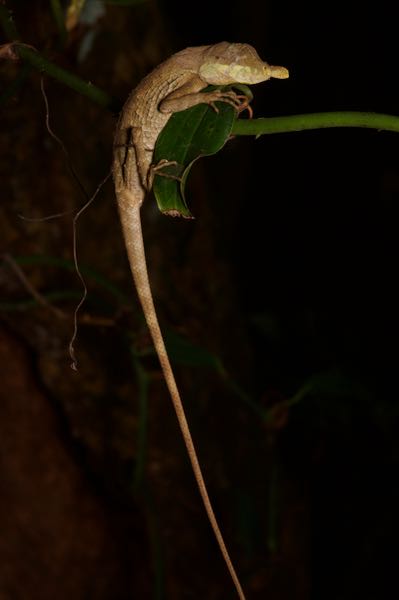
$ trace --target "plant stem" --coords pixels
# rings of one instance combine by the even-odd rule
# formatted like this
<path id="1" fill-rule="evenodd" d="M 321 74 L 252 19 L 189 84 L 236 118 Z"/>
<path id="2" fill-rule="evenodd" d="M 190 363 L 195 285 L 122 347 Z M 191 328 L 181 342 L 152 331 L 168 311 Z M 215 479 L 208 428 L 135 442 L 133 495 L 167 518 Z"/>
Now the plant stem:
<path id="1" fill-rule="evenodd" d="M 85 81 L 79 77 L 51 62 L 45 57 L 34 50 L 16 42 L 15 49 L 20 58 L 34 67 L 74 90 L 83 96 L 87 96 L 91 100 L 100 106 L 116 111 L 116 101 L 112 97 L 89 81 Z"/>
<path id="2" fill-rule="evenodd" d="M 51 62 L 34 50 L 26 46 L 16 43 L 15 46 L 19 57 L 30 64 L 37 69 L 43 72 L 83 95 L 88 97 L 94 102 L 102 107 L 115 110 L 115 100 L 104 91 L 90 83 L 85 81 L 73 74 Z"/>
<path id="3" fill-rule="evenodd" d="M 133 359 L 133 365 L 136 373 L 136 377 L 138 388 L 139 419 L 138 426 L 137 441 L 136 464 L 133 483 L 135 492 L 139 492 L 143 484 L 146 458 L 147 448 L 148 418 L 148 400 L 149 376 L 141 364 L 139 359 L 136 354 L 134 348 L 130 348 Z"/>
<path id="4" fill-rule="evenodd" d="M 282 133 L 326 128 L 349 127 L 376 129 L 380 131 L 390 131 L 399 132 L 399 116 L 368 112 L 342 111 L 344 112 L 329 112 L 254 119 L 239 119 L 234 123 L 232 133 L 236 135 L 253 135 L 257 136 L 265 134 Z M 30 47 L 18 41 L 18 34 L 11 13 L 5 6 L 0 4 L 0 22 L 7 38 L 15 43 L 15 49 L 21 59 L 32 66 L 54 78 L 79 93 L 86 96 L 99 105 L 114 112 L 118 112 L 120 107 L 116 100 L 99 88 L 56 65 Z"/>
<path id="5" fill-rule="evenodd" d="M 262 118 L 250 120 L 236 120 L 233 126 L 232 134 L 237 135 L 257 135 L 292 132 L 325 128 L 348 127 L 367 128 L 376 129 L 380 131 L 390 131 L 399 132 L 399 117 L 391 115 L 378 113 L 364 112 L 344 111 L 342 112 L 335 112 L 313 113 L 280 117 Z"/>
<path id="6" fill-rule="evenodd" d="M 0 22 L 6 36 L 13 44 L 14 49 L 20 59 L 64 84 L 79 93 L 87 97 L 100 106 L 109 109 L 114 112 L 118 112 L 119 106 L 115 99 L 99 88 L 90 83 L 83 80 L 77 76 L 53 63 L 31 47 L 19 41 L 18 40 L 18 32 L 16 28 L 10 11 L 4 6 L 0 4 Z"/>

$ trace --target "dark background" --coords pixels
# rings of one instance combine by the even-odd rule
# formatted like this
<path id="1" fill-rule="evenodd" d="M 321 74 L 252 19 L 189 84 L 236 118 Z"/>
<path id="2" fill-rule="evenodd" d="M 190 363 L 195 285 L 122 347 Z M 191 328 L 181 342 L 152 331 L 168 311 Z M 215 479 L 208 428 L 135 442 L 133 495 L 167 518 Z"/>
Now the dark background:
<path id="1" fill-rule="evenodd" d="M 395 207 L 399 192 L 398 134 L 351 128 L 233 139 L 217 156 L 199 161 L 192 173 L 187 196 L 196 221 L 171 220 L 159 214 L 151 197 L 146 203 L 143 216 L 154 294 L 212 500 L 248 599 L 275 600 L 385 598 L 395 586 L 399 457 L 397 379 L 397 253 Z M 88 299 L 82 310 L 76 346 L 80 370 L 72 372 L 68 352 L 73 312 L 82 289 L 72 266 L 72 215 L 48 221 L 23 221 L 79 208 L 85 201 L 70 176 L 64 154 L 47 132 L 39 73 L 15 62 L 0 63 L 2 252 L 7 253 L 1 269 L 0 538 L 0 599 L 218 599 L 235 597 L 193 481 L 175 418 L 132 286 L 110 181 L 78 223 L 79 260 L 88 286 Z M 136 6 L 107 6 L 97 20 L 76 26 L 63 46 L 48 1 L 34 2 L 11 2 L 22 41 L 33 45 L 56 63 L 99 86 L 122 102 L 140 78 L 165 57 L 183 47 L 227 40 L 252 43 L 266 61 L 290 68 L 290 80 L 268 82 L 253 88 L 255 117 L 354 109 L 398 114 L 396 15 L 387 1 L 366 9 L 364 3 L 210 2 L 144 2 Z M 115 115 L 49 78 L 45 78 L 52 128 L 63 141 L 82 182 L 91 193 L 109 170 Z M 32 287 L 40 295 L 42 306 L 32 294 Z"/>

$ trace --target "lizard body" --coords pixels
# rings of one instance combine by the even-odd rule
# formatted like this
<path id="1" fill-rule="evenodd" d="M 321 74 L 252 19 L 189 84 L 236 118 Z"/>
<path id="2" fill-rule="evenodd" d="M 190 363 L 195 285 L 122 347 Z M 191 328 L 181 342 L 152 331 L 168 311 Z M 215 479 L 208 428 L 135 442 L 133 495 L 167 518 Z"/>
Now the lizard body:
<path id="1" fill-rule="evenodd" d="M 232 563 L 216 519 L 207 491 L 179 393 L 159 325 L 151 291 L 146 263 L 140 215 L 140 209 L 146 194 L 151 188 L 156 167 L 152 163 L 154 149 L 158 136 L 172 114 L 200 103 L 214 104 L 215 100 L 227 102 L 239 109 L 240 101 L 234 92 L 215 91 L 205 93 L 201 91 L 210 84 L 225 85 L 236 83 L 253 84 L 272 78 L 288 78 L 288 71 L 282 67 L 272 67 L 261 61 L 255 49 L 248 45 L 223 42 L 211 46 L 192 47 L 176 53 L 157 67 L 139 83 L 128 98 L 122 110 L 116 129 L 114 145 L 113 173 L 117 202 L 129 261 L 137 292 L 175 410 L 193 470 L 209 520 L 240 599 L 245 600 L 244 593 Z"/>

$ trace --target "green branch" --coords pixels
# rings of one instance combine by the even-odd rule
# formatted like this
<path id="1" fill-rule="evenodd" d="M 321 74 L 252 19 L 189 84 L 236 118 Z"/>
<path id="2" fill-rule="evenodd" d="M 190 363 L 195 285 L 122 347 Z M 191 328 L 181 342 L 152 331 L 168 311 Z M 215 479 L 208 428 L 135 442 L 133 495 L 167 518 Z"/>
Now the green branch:
<path id="1" fill-rule="evenodd" d="M 381 131 L 390 131 L 399 132 L 399 117 L 386 114 L 366 112 L 345 111 L 343 112 L 335 112 L 313 113 L 278 117 L 262 118 L 250 120 L 236 120 L 232 132 L 235 135 L 253 135 L 257 136 L 265 134 L 283 133 L 326 128 L 348 127 L 365 128 L 375 129 Z"/>
<path id="2" fill-rule="evenodd" d="M 399 117 L 380 113 L 346 111 L 344 112 L 329 112 L 254 119 L 239 119 L 234 122 L 232 133 L 236 135 L 253 135 L 257 136 L 265 134 L 282 133 L 327 128 L 350 127 L 375 129 L 381 131 L 390 131 L 399 132 Z M 62 83 L 77 92 L 88 97 L 97 104 L 114 112 L 118 112 L 121 106 L 115 99 L 99 88 L 69 72 L 53 63 L 32 48 L 18 41 L 18 34 L 11 13 L 5 6 L 0 4 L 0 22 L 7 38 L 14 43 L 14 48 L 21 60 Z"/>
<path id="3" fill-rule="evenodd" d="M 83 80 L 77 76 L 53 63 L 46 58 L 34 49 L 18 40 L 18 32 L 16 28 L 10 11 L 4 6 L 0 4 L 0 22 L 4 32 L 8 40 L 13 43 L 13 49 L 19 58 L 24 62 L 31 65 L 38 70 L 57 80 L 80 94 L 89 98 L 95 103 L 102 107 L 107 108 L 114 112 L 118 112 L 119 106 L 115 99 L 99 88 L 90 83 Z"/>
<path id="4" fill-rule="evenodd" d="M 22 44 L 16 42 L 14 46 L 18 55 L 21 59 L 42 72 L 55 79 L 82 95 L 84 95 L 103 108 L 107 108 L 113 111 L 117 110 L 115 100 L 105 92 L 89 82 L 83 80 L 77 76 L 51 62 L 36 51 Z"/>

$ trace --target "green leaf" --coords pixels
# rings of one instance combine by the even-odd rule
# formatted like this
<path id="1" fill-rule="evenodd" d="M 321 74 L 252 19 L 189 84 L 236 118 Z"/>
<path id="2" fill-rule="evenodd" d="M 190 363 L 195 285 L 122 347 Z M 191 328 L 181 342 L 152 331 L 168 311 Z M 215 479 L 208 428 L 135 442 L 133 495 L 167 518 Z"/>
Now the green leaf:
<path id="1" fill-rule="evenodd" d="M 224 102 L 216 102 L 217 112 L 210 106 L 205 104 L 200 104 L 184 111 L 173 114 L 159 136 L 154 150 L 154 164 L 156 165 L 162 160 L 175 161 L 178 165 L 170 165 L 163 168 L 161 173 L 155 175 L 153 188 L 160 212 L 174 216 L 193 217 L 186 203 L 185 196 L 185 186 L 189 172 L 194 162 L 199 158 L 217 153 L 224 145 L 230 136 L 236 116 L 236 110 L 230 105 Z"/>

